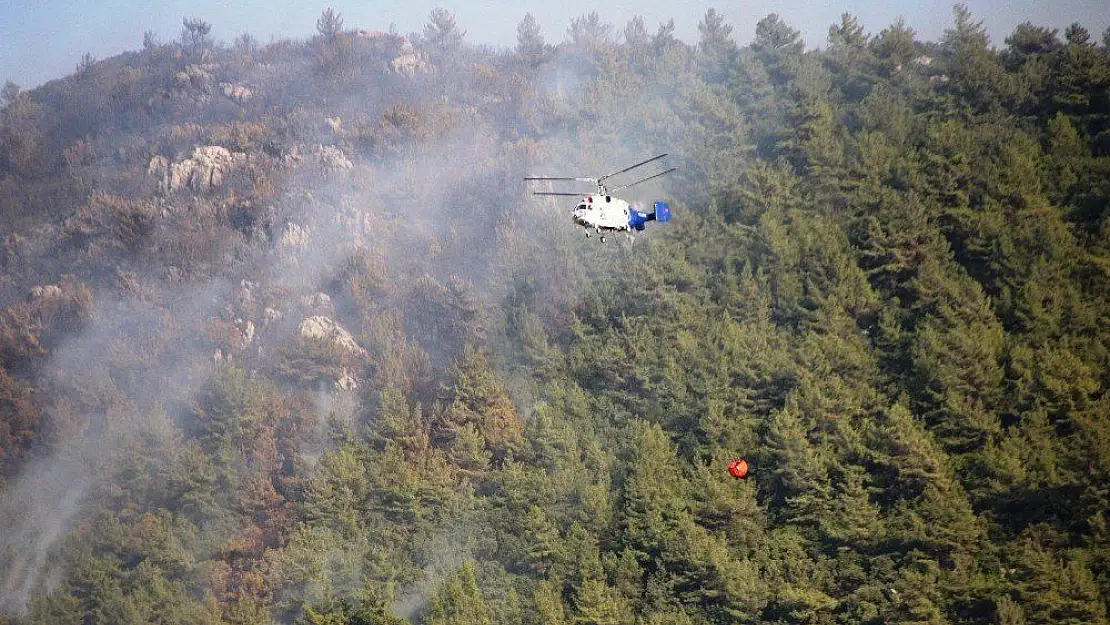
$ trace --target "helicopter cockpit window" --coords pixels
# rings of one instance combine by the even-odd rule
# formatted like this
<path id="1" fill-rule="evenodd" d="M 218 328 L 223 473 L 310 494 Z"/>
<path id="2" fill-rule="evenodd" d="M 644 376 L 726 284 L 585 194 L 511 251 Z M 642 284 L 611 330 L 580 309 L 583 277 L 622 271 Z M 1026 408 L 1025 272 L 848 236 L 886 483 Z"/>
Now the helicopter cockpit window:
<path id="1" fill-rule="evenodd" d="M 591 208 L 591 207 L 584 203 L 582 204 L 580 204 L 576 207 L 579 209 L 587 209 Z"/>

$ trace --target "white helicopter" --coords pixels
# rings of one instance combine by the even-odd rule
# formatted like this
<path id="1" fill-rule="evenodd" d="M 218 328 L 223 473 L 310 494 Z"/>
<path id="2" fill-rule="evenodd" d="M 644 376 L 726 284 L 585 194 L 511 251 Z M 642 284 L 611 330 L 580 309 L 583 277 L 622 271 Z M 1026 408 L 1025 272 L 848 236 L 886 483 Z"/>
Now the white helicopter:
<path id="1" fill-rule="evenodd" d="M 660 201 L 654 202 L 653 211 L 648 214 L 631 205 L 626 201 L 612 196 L 610 192 L 631 187 L 674 171 L 676 166 L 650 176 L 610 189 L 604 184 L 605 180 L 665 157 L 668 154 L 661 154 L 620 170 L 597 178 L 585 177 L 558 177 L 536 176 L 525 177 L 524 181 L 569 181 L 592 182 L 596 187 L 596 193 L 584 195 L 570 192 L 536 191 L 533 195 L 544 196 L 570 196 L 582 198 L 572 211 L 572 220 L 585 228 L 587 239 L 594 232 L 599 233 L 601 242 L 605 242 L 605 233 L 616 231 L 634 232 L 644 230 L 647 222 L 652 221 L 667 222 L 672 217 L 668 203 Z"/>

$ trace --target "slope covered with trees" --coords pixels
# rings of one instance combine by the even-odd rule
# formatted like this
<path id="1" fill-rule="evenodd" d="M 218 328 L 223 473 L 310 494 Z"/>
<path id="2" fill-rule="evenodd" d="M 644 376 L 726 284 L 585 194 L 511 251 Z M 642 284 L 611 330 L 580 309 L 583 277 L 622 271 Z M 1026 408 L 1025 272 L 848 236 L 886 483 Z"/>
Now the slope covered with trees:
<path id="1" fill-rule="evenodd" d="M 978 20 L 960 5 L 940 42 L 923 42 L 901 21 L 873 35 L 846 13 L 817 51 L 776 14 L 760 20 L 753 42 L 736 42 L 719 12 L 706 12 L 693 46 L 634 17 L 621 31 L 592 14 L 573 19 L 562 43 L 548 43 L 531 15 L 521 21 L 516 50 L 476 48 L 449 12 L 434 10 L 422 34 L 356 31 L 329 9 L 310 41 L 212 43 L 205 22 L 186 19 L 181 39 L 100 61 L 86 59 L 75 74 L 26 93 L 8 84 L 0 121 L 0 565 L 0 623 L 616 624 L 785 623 L 1108 623 L 1110 579 L 1110 31 L 1100 44 L 1078 23 L 1061 32 L 1025 23 L 994 48 Z M 626 245 L 583 240 L 561 207 L 529 199 L 518 181 L 526 173 L 603 172 L 663 150 L 683 165 L 664 187 L 678 218 Z M 725 468 L 738 455 L 749 459 L 751 477 L 734 481 Z"/>

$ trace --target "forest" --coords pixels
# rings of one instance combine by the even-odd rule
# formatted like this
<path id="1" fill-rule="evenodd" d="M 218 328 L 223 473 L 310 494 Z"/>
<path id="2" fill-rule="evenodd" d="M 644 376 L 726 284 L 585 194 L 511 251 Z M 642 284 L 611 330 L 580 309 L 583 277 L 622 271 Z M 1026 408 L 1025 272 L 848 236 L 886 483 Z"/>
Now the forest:
<path id="1" fill-rule="evenodd" d="M 1110 616 L 1110 34 L 1023 24 L 997 43 L 963 4 L 938 41 L 924 41 L 902 20 L 871 34 L 849 13 L 808 47 L 783 17 L 766 15 L 750 42 L 737 42 L 721 13 L 707 11 L 693 43 L 676 39 L 674 23 L 610 25 L 592 13 L 572 19 L 566 33 L 544 33 L 531 14 L 520 21 L 515 48 L 475 46 L 450 11 L 434 9 L 421 33 L 401 34 L 324 10 L 307 40 L 215 42 L 204 19 L 188 17 L 172 42 L 148 33 L 137 50 L 82 61 L 73 74 L 27 91 L 8 81 L 0 103 L 0 624 L 579 625 L 867 624 L 1107 625 Z M 678 172 L 627 191 L 634 203 L 668 200 L 676 217 L 635 237 L 586 238 L 570 219 L 571 198 L 533 198 L 524 175 L 598 175 L 665 151 Z M 738 457 L 750 463 L 749 477 L 735 480 L 726 468 Z"/>

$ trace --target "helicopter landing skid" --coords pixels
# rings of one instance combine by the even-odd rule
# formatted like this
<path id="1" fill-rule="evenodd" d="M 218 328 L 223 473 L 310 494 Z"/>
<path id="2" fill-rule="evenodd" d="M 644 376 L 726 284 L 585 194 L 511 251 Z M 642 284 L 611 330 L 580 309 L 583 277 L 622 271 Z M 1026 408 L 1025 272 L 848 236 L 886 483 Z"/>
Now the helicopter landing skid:
<path id="1" fill-rule="evenodd" d="M 594 228 L 592 232 L 589 228 L 585 228 L 585 234 L 586 238 L 590 238 L 594 232 L 598 232 L 600 242 L 604 243 L 606 239 L 605 235 L 600 228 Z"/>

